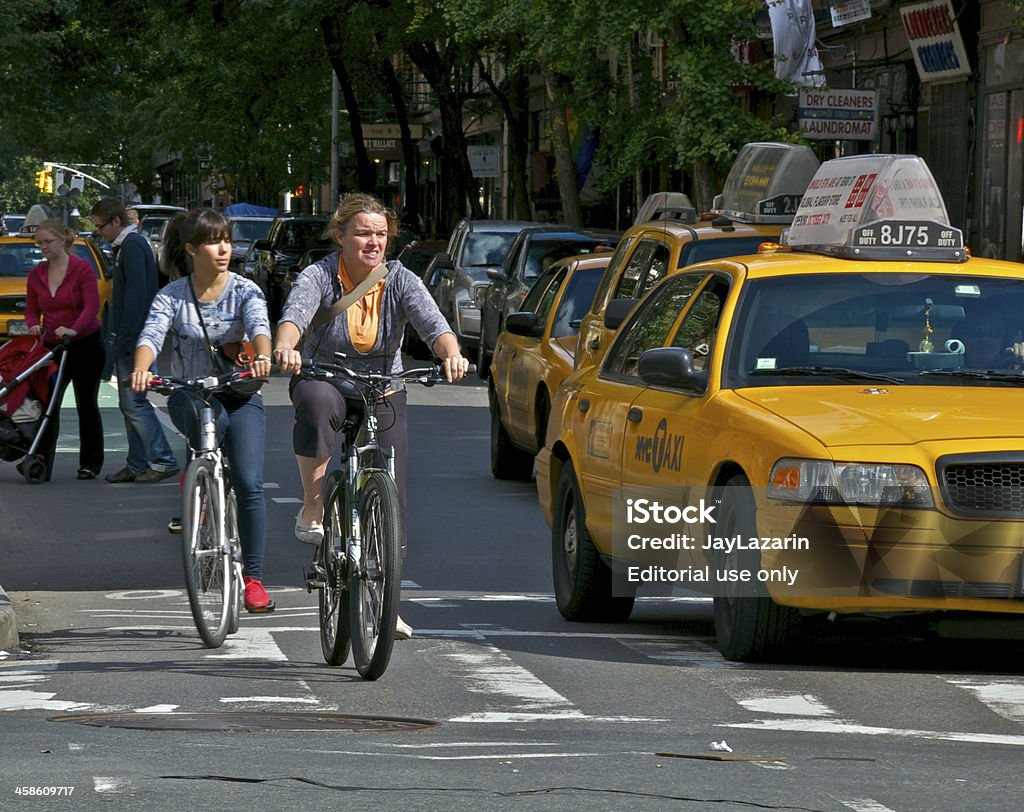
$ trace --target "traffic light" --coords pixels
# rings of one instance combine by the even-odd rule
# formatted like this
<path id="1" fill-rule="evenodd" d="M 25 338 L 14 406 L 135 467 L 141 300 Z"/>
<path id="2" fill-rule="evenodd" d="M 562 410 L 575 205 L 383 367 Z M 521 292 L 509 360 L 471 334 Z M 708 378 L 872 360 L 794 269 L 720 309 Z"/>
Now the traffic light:
<path id="1" fill-rule="evenodd" d="M 54 189 L 54 178 L 50 169 L 45 169 L 35 173 L 36 187 L 42 192 L 52 194 Z"/>
<path id="2" fill-rule="evenodd" d="M 304 193 L 304 187 L 301 183 L 296 187 L 294 196 L 298 198 L 303 197 Z"/>

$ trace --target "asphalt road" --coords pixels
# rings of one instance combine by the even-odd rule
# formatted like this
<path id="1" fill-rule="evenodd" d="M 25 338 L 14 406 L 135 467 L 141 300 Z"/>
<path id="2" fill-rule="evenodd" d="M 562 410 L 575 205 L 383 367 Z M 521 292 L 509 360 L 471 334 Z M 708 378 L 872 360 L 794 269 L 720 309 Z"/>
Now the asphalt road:
<path id="1" fill-rule="evenodd" d="M 266 477 L 270 526 L 266 579 L 278 604 L 275 614 L 243 617 L 241 630 L 219 650 L 204 650 L 190 621 L 176 538 L 163 531 L 167 517 L 177 512 L 177 482 L 118 486 L 74 480 L 75 458 L 66 442 L 52 483 L 28 487 L 9 464 L 0 468 L 0 581 L 14 600 L 24 649 L 0 661 L 0 809 L 37 807 L 142 809 L 365 808 L 416 810 L 543 809 L 618 809 L 997 810 L 1019 808 L 1024 730 L 1024 683 L 1020 643 L 921 640 L 878 624 L 813 629 L 796 662 L 750 665 L 725 662 L 715 648 L 709 601 L 699 597 L 640 600 L 628 625 L 582 625 L 562 621 L 551 598 L 549 533 L 537 511 L 532 483 L 496 482 L 489 475 L 485 390 L 473 384 L 414 391 L 411 414 L 410 553 L 405 566 L 402 614 L 417 630 L 414 639 L 398 644 L 388 673 L 376 684 L 362 681 L 351 666 L 328 668 L 320 656 L 315 599 L 301 585 L 308 549 L 290 536 L 298 497 L 284 379 L 276 379 L 266 388 L 270 423 Z M 239 714 L 260 713 L 258 731 L 124 729 L 57 720 L 64 715 L 110 714 L 146 729 L 158 727 L 174 713 Z M 297 731 L 277 714 L 335 714 L 376 719 L 375 730 Z M 112 399 L 106 412 L 110 472 L 120 465 L 124 442 Z M 733 752 L 708 750 L 724 740 Z"/>

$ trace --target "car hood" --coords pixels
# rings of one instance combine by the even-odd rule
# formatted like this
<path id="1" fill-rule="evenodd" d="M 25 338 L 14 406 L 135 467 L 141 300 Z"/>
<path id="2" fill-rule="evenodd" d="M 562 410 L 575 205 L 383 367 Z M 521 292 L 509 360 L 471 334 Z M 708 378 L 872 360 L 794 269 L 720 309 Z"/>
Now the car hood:
<path id="1" fill-rule="evenodd" d="M 994 438 L 1024 437 L 1024 429 L 1019 419 L 1020 389 L 1013 387 L 940 387 L 860 384 L 855 386 L 802 386 L 738 389 L 736 394 L 811 434 L 826 446 L 902 445 L 949 440 L 978 440 Z"/>

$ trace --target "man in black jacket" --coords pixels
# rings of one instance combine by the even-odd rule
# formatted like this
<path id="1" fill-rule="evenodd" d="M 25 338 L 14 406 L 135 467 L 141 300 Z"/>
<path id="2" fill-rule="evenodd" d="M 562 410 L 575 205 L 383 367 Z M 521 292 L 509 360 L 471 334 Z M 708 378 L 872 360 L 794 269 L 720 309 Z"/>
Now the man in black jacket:
<path id="1" fill-rule="evenodd" d="M 121 202 L 113 198 L 103 198 L 91 209 L 90 217 L 100 238 L 112 245 L 114 254 L 113 288 L 109 314 L 109 329 L 114 337 L 107 343 L 114 355 L 114 370 L 118 381 L 119 407 L 124 417 L 128 444 L 127 464 L 124 468 L 106 477 L 106 481 L 114 483 L 133 482 L 147 483 L 160 481 L 177 474 L 179 469 L 155 410 L 145 393 L 133 393 L 129 386 L 136 342 L 158 288 L 158 277 L 156 261 L 149 243 L 128 220 L 126 212 Z"/>

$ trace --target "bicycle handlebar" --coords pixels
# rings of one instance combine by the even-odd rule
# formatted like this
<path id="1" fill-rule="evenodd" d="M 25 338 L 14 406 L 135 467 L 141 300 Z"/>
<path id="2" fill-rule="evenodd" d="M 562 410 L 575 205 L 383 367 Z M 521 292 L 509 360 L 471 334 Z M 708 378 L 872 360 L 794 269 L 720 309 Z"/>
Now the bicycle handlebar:
<path id="1" fill-rule="evenodd" d="M 363 383 L 373 388 L 381 388 L 391 385 L 395 382 L 416 383 L 428 386 L 447 382 L 440 365 L 433 365 L 429 367 L 406 369 L 396 373 L 357 372 L 341 363 L 336 363 L 311 360 L 302 360 L 302 374 L 308 378 L 327 379 L 340 376 L 354 381 Z M 476 365 L 470 364 L 466 374 L 475 373 Z M 340 360 L 345 358 L 344 354 L 336 352 L 335 357 Z"/>
<path id="2" fill-rule="evenodd" d="M 198 378 L 179 378 L 168 376 L 154 376 L 148 383 L 149 388 L 161 394 L 168 395 L 175 391 L 185 389 L 194 391 L 207 392 L 211 394 L 226 390 L 232 383 L 255 377 L 251 370 L 241 370 Z"/>

